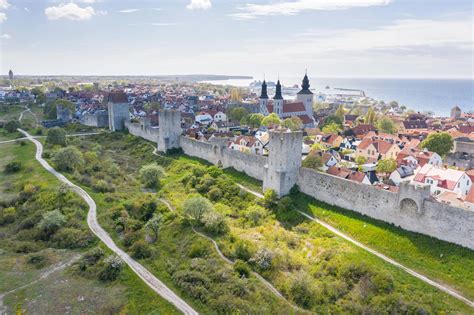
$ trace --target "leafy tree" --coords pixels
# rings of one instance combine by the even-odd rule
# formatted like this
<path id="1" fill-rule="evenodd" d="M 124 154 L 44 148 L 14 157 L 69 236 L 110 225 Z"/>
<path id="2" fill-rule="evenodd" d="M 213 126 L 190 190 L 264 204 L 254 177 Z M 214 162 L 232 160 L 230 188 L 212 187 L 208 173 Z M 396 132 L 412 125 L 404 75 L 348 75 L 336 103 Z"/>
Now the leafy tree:
<path id="1" fill-rule="evenodd" d="M 114 281 L 120 274 L 124 264 L 120 257 L 116 255 L 111 255 L 104 260 L 103 266 L 98 275 L 99 279 L 102 281 Z"/>
<path id="2" fill-rule="evenodd" d="M 454 143 L 453 139 L 449 133 L 443 132 L 438 133 L 432 133 L 421 143 L 421 147 L 429 150 L 438 154 L 443 157 L 453 149 Z"/>
<path id="3" fill-rule="evenodd" d="M 31 91 L 31 93 L 35 96 L 35 100 L 36 104 L 42 104 L 46 102 L 46 97 L 44 91 L 37 87 L 33 88 Z"/>
<path id="4" fill-rule="evenodd" d="M 49 128 L 46 139 L 46 143 L 53 145 L 66 146 L 66 133 L 64 129 L 57 127 L 55 127 L 50 129 Z"/>
<path id="5" fill-rule="evenodd" d="M 381 173 L 385 173 L 387 175 L 391 173 L 396 170 L 397 166 L 397 162 L 393 159 L 383 159 L 378 161 L 377 168 L 376 167 L 377 172 Z"/>
<path id="6" fill-rule="evenodd" d="M 158 102 L 148 102 L 144 105 L 144 109 L 147 111 L 157 111 L 161 108 L 161 104 Z"/>
<path id="7" fill-rule="evenodd" d="M 374 124 L 376 120 L 377 116 L 373 108 L 371 106 L 365 116 L 364 121 L 367 124 Z"/>
<path id="8" fill-rule="evenodd" d="M 333 134 L 337 134 L 342 131 L 342 127 L 339 125 L 335 123 L 331 123 L 326 125 L 322 128 L 322 132 L 325 133 Z"/>
<path id="9" fill-rule="evenodd" d="M 4 125 L 4 129 L 9 133 L 12 133 L 17 131 L 17 129 L 21 127 L 21 125 L 19 121 L 17 120 L 10 120 Z"/>
<path id="10" fill-rule="evenodd" d="M 22 163 L 18 161 L 13 161 L 9 163 L 5 166 L 5 169 L 4 169 L 6 173 L 15 173 L 21 170 L 22 166 Z"/>
<path id="11" fill-rule="evenodd" d="M 52 160 L 58 169 L 64 171 L 72 171 L 76 169 L 84 164 L 84 160 L 82 154 L 76 147 L 72 146 L 68 146 L 68 147 L 60 149 L 54 156 Z"/>
<path id="12" fill-rule="evenodd" d="M 270 208 L 277 204 L 278 197 L 275 191 L 271 189 L 267 189 L 264 193 L 263 203 L 266 208 Z"/>
<path id="13" fill-rule="evenodd" d="M 143 240 L 139 240 L 134 243 L 133 244 L 130 249 L 134 258 L 140 259 L 147 258 L 151 257 L 152 253 L 150 248 L 148 244 L 144 241 Z"/>
<path id="14" fill-rule="evenodd" d="M 282 125 L 284 127 L 288 128 L 293 131 L 301 130 L 303 127 L 303 123 L 301 119 L 295 116 L 291 117 L 290 117 L 283 120 Z"/>
<path id="15" fill-rule="evenodd" d="M 247 114 L 248 116 L 248 111 L 243 107 L 237 107 L 230 110 L 229 115 L 230 120 L 234 121 L 238 121 L 240 122 Z"/>
<path id="16" fill-rule="evenodd" d="M 389 104 L 390 108 L 391 107 L 397 108 L 399 105 L 397 101 L 391 101 Z"/>
<path id="17" fill-rule="evenodd" d="M 327 149 L 327 147 L 326 147 L 320 143 L 319 142 L 315 142 L 311 147 L 311 150 L 314 151 L 326 151 Z"/>
<path id="18" fill-rule="evenodd" d="M 298 305 L 302 306 L 307 309 L 312 307 L 315 302 L 315 298 L 316 292 L 313 282 L 310 275 L 305 272 L 301 270 L 291 278 L 290 283 L 290 290 L 292 298 Z"/>
<path id="19" fill-rule="evenodd" d="M 242 260 L 238 259 L 237 259 L 234 264 L 233 268 L 235 272 L 237 272 L 240 276 L 244 277 L 248 277 L 250 275 L 251 271 L 251 270 L 248 264 Z"/>
<path id="20" fill-rule="evenodd" d="M 321 157 L 319 155 L 315 154 L 310 154 L 302 161 L 302 165 L 303 167 L 313 169 L 318 170 L 323 166 L 323 162 Z"/>
<path id="21" fill-rule="evenodd" d="M 395 134 L 397 130 L 397 128 L 395 124 L 391 119 L 387 117 L 384 117 L 377 122 L 377 127 L 379 131 L 391 134 Z"/>
<path id="22" fill-rule="evenodd" d="M 343 105 L 340 105 L 336 111 L 335 113 L 335 117 L 336 115 L 341 121 L 342 123 L 344 120 L 345 110 Z"/>
<path id="23" fill-rule="evenodd" d="M 338 117 L 339 116 L 334 115 L 330 115 L 326 117 L 323 124 L 322 125 L 323 128 L 328 125 L 333 124 L 333 123 L 336 124 L 342 129 L 343 125 L 343 120 Z"/>
<path id="24" fill-rule="evenodd" d="M 145 228 L 153 234 L 153 238 L 152 241 L 155 242 L 157 241 L 158 237 L 159 230 L 161 226 L 163 220 L 161 215 L 157 213 L 155 213 L 151 219 L 145 224 Z"/>
<path id="25" fill-rule="evenodd" d="M 257 128 L 261 126 L 262 121 L 264 118 L 265 117 L 261 114 L 253 113 L 254 114 L 250 114 L 244 117 L 241 123 L 245 124 L 252 128 Z"/>
<path id="26" fill-rule="evenodd" d="M 266 248 L 260 248 L 250 260 L 250 262 L 255 264 L 260 270 L 269 270 L 272 266 L 273 261 L 275 254 L 270 249 Z"/>
<path id="27" fill-rule="evenodd" d="M 355 161 L 357 165 L 362 165 L 366 163 L 367 162 L 367 158 L 364 156 L 359 156 L 357 157 L 356 157 Z"/>
<path id="28" fill-rule="evenodd" d="M 42 230 L 48 234 L 51 234 L 58 230 L 66 221 L 66 217 L 58 210 L 55 210 L 44 213 L 43 216 L 42 220 L 38 223 L 38 227 Z"/>
<path id="29" fill-rule="evenodd" d="M 232 88 L 231 92 L 230 90 L 231 101 L 236 102 L 240 102 L 242 99 L 241 92 L 239 88 Z"/>
<path id="30" fill-rule="evenodd" d="M 208 212 L 213 211 L 213 207 L 210 201 L 206 198 L 199 196 L 195 196 L 197 197 L 192 197 L 187 199 L 183 204 L 183 208 L 185 215 L 195 222 L 198 223 L 202 223 L 203 218 L 204 214 Z"/>
<path id="31" fill-rule="evenodd" d="M 251 222 L 252 226 L 258 226 L 261 222 L 264 219 L 269 215 L 268 210 L 258 205 L 251 205 L 246 209 L 244 213 L 244 217 L 249 221 Z"/>
<path id="32" fill-rule="evenodd" d="M 156 164 L 150 164 L 143 166 L 140 170 L 140 177 L 142 182 L 145 186 L 150 188 L 158 186 L 161 178 L 164 176 L 164 169 L 160 166 Z"/>
<path id="33" fill-rule="evenodd" d="M 224 215 L 221 214 L 213 210 L 209 211 L 208 211 L 203 214 L 202 221 L 204 224 L 205 229 L 209 232 L 217 234 L 222 234 L 226 233 L 229 229 L 229 228 L 225 219 Z"/>
<path id="34" fill-rule="evenodd" d="M 261 125 L 267 127 L 279 125 L 281 122 L 280 118 L 279 117 L 276 113 L 271 113 L 271 114 L 263 118 Z"/>

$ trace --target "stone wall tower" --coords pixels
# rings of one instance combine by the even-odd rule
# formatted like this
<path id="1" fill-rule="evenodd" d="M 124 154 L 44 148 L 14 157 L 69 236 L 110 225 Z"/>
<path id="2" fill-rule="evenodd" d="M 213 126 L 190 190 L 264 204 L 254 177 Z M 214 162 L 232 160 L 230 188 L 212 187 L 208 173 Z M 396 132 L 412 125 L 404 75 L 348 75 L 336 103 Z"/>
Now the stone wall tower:
<path id="1" fill-rule="evenodd" d="M 264 169 L 263 190 L 271 189 L 275 191 L 279 197 L 283 196 L 289 193 L 291 188 L 296 184 L 299 172 L 299 168 L 301 167 L 303 134 L 301 131 L 294 132 L 287 130 L 276 130 L 274 131 L 270 131 L 268 163 Z"/>
<path id="2" fill-rule="evenodd" d="M 284 101 L 282 96 L 281 85 L 280 80 L 278 80 L 276 86 L 276 90 L 273 103 L 273 113 L 275 113 L 280 117 L 282 116 L 283 110 L 283 103 Z"/>
<path id="3" fill-rule="evenodd" d="M 125 129 L 125 122 L 130 120 L 130 112 L 127 95 L 122 92 L 113 92 L 109 94 L 107 101 L 108 105 L 109 125 L 109 129 L 112 131 L 117 131 Z"/>
<path id="4" fill-rule="evenodd" d="M 166 153 L 168 150 L 180 148 L 180 144 L 179 140 L 182 133 L 181 122 L 181 112 L 178 110 L 159 110 L 159 128 L 158 141 L 157 145 L 158 151 Z"/>

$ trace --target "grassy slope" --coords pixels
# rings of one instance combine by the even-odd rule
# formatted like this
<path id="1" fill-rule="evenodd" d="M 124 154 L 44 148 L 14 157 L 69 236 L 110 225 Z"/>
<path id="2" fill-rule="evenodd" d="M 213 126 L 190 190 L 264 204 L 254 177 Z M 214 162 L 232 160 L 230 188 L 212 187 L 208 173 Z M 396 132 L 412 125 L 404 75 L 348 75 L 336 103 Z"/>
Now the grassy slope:
<path id="1" fill-rule="evenodd" d="M 459 246 L 417 233 L 406 231 L 393 225 L 347 210 L 320 202 L 304 194 L 300 193 L 292 197 L 293 202 L 297 203 L 298 209 L 311 214 L 321 219 L 353 237 L 357 240 L 375 249 L 405 265 L 418 271 L 425 275 L 451 286 L 471 299 L 474 299 L 474 251 Z M 255 186 L 255 180 L 241 174 L 237 177 L 233 176 L 235 180 L 249 187 Z M 301 216 L 297 213 L 293 212 L 295 217 Z"/>
<path id="2" fill-rule="evenodd" d="M 60 277 L 61 281 L 67 280 L 76 283 L 85 294 L 89 291 L 94 292 L 103 292 L 103 301 L 98 306 L 118 305 L 131 314 L 156 313 L 171 314 L 178 313 L 174 307 L 159 296 L 147 286 L 127 267 L 122 273 L 118 281 L 107 285 L 94 280 L 86 280 L 80 277 L 63 272 Z M 55 177 L 43 169 L 34 158 L 35 146 L 30 142 L 25 141 L 26 145 L 10 144 L 2 145 L 0 152 L 0 170 L 10 161 L 14 160 L 21 161 L 24 167 L 21 172 L 11 175 L 7 175 L 2 171 L 0 171 L 0 198 L 13 197 L 15 191 L 19 190 L 26 182 L 32 182 L 37 186 L 56 189 L 59 183 Z M 0 262 L 4 267 L 15 263 L 18 273 L 10 268 L 0 268 L 0 283 L 4 283 L 6 287 L 0 286 L 0 292 L 27 283 L 37 278 L 41 271 L 26 265 L 24 256 L 1 250 Z M 48 297 L 49 301 L 57 299 L 59 301 L 62 295 L 67 295 L 72 292 L 53 290 L 54 283 L 43 281 L 36 285 L 19 291 L 6 298 L 5 304 L 17 309 L 23 305 L 25 299 L 29 299 L 33 296 L 37 296 L 38 291 L 46 290 L 50 293 Z M 71 251 L 55 251 L 52 262 L 64 260 L 71 255 Z M 122 292 L 119 298 L 115 298 L 113 292 Z M 69 289 L 75 289 L 73 285 Z M 90 308 L 95 307 L 91 303 Z M 5 229 L 0 228 L 0 232 Z"/>

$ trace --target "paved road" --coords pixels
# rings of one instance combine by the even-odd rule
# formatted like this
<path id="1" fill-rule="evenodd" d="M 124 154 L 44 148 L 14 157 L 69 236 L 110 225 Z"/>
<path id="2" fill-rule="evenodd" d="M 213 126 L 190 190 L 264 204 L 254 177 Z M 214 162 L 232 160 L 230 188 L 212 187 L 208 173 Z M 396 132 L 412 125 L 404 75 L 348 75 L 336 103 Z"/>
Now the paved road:
<path id="1" fill-rule="evenodd" d="M 86 191 L 71 182 L 64 176 L 49 165 L 47 161 L 42 158 L 43 147 L 41 143 L 25 131 L 20 129 L 17 129 L 36 145 L 36 153 L 35 158 L 46 170 L 58 178 L 62 182 L 66 184 L 86 201 L 89 206 L 89 210 L 87 220 L 88 225 L 91 230 L 104 244 L 121 258 L 147 285 L 162 297 L 168 301 L 184 314 L 198 314 L 196 311 L 170 289 L 143 266 L 133 259 L 116 245 L 112 239 L 102 227 L 98 223 L 96 215 L 96 204 L 94 201 Z"/>
<path id="2" fill-rule="evenodd" d="M 411 275 L 432 286 L 452 296 L 470 306 L 474 308 L 474 302 L 463 296 L 454 290 L 444 285 L 434 281 L 423 275 L 407 267 L 388 257 L 377 251 L 370 248 L 330 225 L 325 222 L 313 217 L 306 213 L 299 210 L 295 210 L 299 213 L 306 218 L 315 222 L 329 230 L 335 234 L 346 240 L 360 248 L 380 258 L 386 262 L 399 268 Z M 251 190 L 241 184 L 237 184 L 240 188 L 250 193 L 259 198 L 265 197 L 260 193 Z"/>

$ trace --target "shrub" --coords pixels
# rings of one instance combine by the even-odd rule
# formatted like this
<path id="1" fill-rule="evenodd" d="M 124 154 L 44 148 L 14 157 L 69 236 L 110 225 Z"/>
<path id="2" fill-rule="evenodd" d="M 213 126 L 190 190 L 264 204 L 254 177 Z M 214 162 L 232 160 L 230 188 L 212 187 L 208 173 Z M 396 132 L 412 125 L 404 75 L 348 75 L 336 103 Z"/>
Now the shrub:
<path id="1" fill-rule="evenodd" d="M 255 254 L 250 260 L 250 262 L 254 264 L 261 270 L 268 270 L 272 267 L 272 263 L 274 258 L 274 253 L 270 250 L 266 248 L 263 248 L 258 250 Z"/>
<path id="2" fill-rule="evenodd" d="M 205 229 L 209 232 L 217 234 L 222 234 L 226 233 L 229 229 L 229 228 L 226 221 L 224 216 L 221 214 L 213 210 L 214 211 L 209 211 L 204 214 L 202 220 L 204 224 Z"/>
<path id="3" fill-rule="evenodd" d="M 238 241 L 236 245 L 235 244 L 234 255 L 235 257 L 244 261 L 249 261 L 252 255 L 252 250 L 251 252 L 250 245 L 246 242 L 242 241 Z"/>
<path id="4" fill-rule="evenodd" d="M 4 169 L 6 173 L 15 173 L 21 170 L 22 166 L 22 163 L 18 161 L 13 161 L 9 163 L 5 166 L 5 169 Z"/>
<path id="5" fill-rule="evenodd" d="M 53 162 L 59 170 L 64 171 L 72 171 L 78 168 L 84 164 L 84 160 L 83 159 L 82 154 L 77 148 L 72 146 L 68 146 L 68 147 L 60 149 L 53 157 Z"/>
<path id="6" fill-rule="evenodd" d="M 38 268 L 40 268 L 44 266 L 48 260 L 46 255 L 42 254 L 30 254 L 27 258 L 27 263 L 33 265 Z"/>
<path id="7" fill-rule="evenodd" d="M 244 217 L 254 226 L 255 226 L 259 225 L 262 221 L 264 219 L 268 216 L 268 210 L 260 206 L 256 205 L 251 205 L 246 209 L 244 213 Z"/>
<path id="8" fill-rule="evenodd" d="M 16 213 L 16 209 L 13 207 L 7 207 L 9 208 L 0 209 L 0 225 L 3 225 L 11 223 L 15 221 L 17 212 Z"/>
<path id="9" fill-rule="evenodd" d="M 146 187 L 150 188 L 157 187 L 159 184 L 160 179 L 164 176 L 164 170 L 161 166 L 154 164 L 144 165 L 140 170 L 140 177 L 142 182 L 145 186 Z"/>
<path id="10" fill-rule="evenodd" d="M 263 203 L 266 208 L 272 208 L 276 203 L 278 199 L 278 197 L 275 191 L 271 189 L 267 189 L 264 193 Z"/>
<path id="11" fill-rule="evenodd" d="M 18 120 L 10 120 L 4 125 L 4 129 L 9 133 L 13 133 L 14 132 L 19 128 L 22 126 Z"/>
<path id="12" fill-rule="evenodd" d="M 312 279 L 312 277 L 303 271 L 299 271 L 291 278 L 289 286 L 289 290 L 293 300 L 297 304 L 305 308 L 309 309 L 314 304 L 315 300 L 315 288 Z"/>
<path id="13" fill-rule="evenodd" d="M 48 236 L 49 235 L 57 231 L 66 221 L 66 219 L 64 215 L 58 210 L 55 210 L 44 213 L 43 216 L 42 220 L 38 223 L 38 228 L 45 232 Z"/>
<path id="14" fill-rule="evenodd" d="M 112 192 L 115 190 L 112 184 L 111 184 L 106 181 L 101 179 L 101 180 L 96 181 L 92 186 L 95 191 L 104 193 L 107 192 Z"/>
<path id="15" fill-rule="evenodd" d="M 195 258 L 204 257 L 208 255 L 209 253 L 209 248 L 204 244 L 200 242 L 196 242 L 196 243 L 191 244 L 188 256 L 191 258 Z"/>
<path id="16" fill-rule="evenodd" d="M 202 223 L 203 215 L 208 212 L 213 211 L 213 207 L 209 200 L 200 196 L 196 196 L 198 197 L 193 197 L 189 198 L 184 202 L 183 207 L 185 215 L 196 223 Z"/>
<path id="17" fill-rule="evenodd" d="M 208 167 L 207 171 L 209 175 L 213 177 L 214 178 L 216 178 L 223 174 L 223 171 L 219 168 L 218 167 L 213 165 L 213 166 Z"/>
<path id="18" fill-rule="evenodd" d="M 56 232 L 52 239 L 52 240 L 58 247 L 71 249 L 78 248 L 84 248 L 88 246 L 93 240 L 92 236 L 89 232 L 80 230 L 75 228 L 63 228 Z"/>
<path id="19" fill-rule="evenodd" d="M 123 262 L 119 257 L 115 255 L 112 255 L 107 257 L 104 261 L 102 268 L 99 272 L 98 276 L 101 281 L 114 281 L 119 275 L 123 267 Z"/>
<path id="20" fill-rule="evenodd" d="M 66 146 L 66 133 L 64 129 L 58 127 L 54 127 L 54 128 L 49 129 L 47 133 L 46 142 L 48 144 L 62 146 Z"/>
<path id="21" fill-rule="evenodd" d="M 212 188 L 208 193 L 208 198 L 212 201 L 217 201 L 222 198 L 222 190 L 216 187 L 214 188 Z"/>
<path id="22" fill-rule="evenodd" d="M 101 247 L 96 247 L 90 250 L 85 253 L 82 259 L 86 264 L 91 265 L 95 264 L 104 256 L 104 252 Z"/>
<path id="23" fill-rule="evenodd" d="M 142 259 L 151 257 L 152 253 L 152 252 L 148 244 L 143 240 L 139 240 L 134 243 L 133 244 L 130 249 L 132 253 L 132 257 L 139 259 Z"/>
<path id="24" fill-rule="evenodd" d="M 247 277 L 250 275 L 251 270 L 248 264 L 245 262 L 239 259 L 237 260 L 236 260 L 233 267 L 234 271 L 238 273 L 240 276 Z"/>

